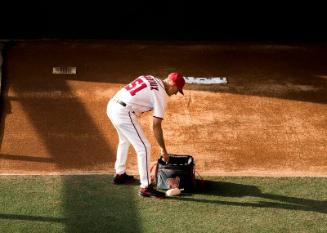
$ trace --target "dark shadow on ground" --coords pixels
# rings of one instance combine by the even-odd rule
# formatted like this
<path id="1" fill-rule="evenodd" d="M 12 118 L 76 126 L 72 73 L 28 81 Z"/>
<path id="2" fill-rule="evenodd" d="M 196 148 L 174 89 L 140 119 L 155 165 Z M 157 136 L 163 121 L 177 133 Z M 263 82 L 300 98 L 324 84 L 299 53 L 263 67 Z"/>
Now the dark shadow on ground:
<path id="1" fill-rule="evenodd" d="M 46 163 L 54 163 L 53 159 L 51 158 L 45 158 L 33 156 L 23 155 L 24 156 L 18 155 L 0 154 L 0 159 L 12 160 L 27 161 L 35 162 Z"/>
<path id="2" fill-rule="evenodd" d="M 300 45 L 280 46 L 271 44 L 271 46 L 267 45 L 257 46 L 240 46 L 233 49 L 222 51 L 210 51 L 206 54 L 209 65 L 204 64 L 200 67 L 208 67 L 202 71 L 195 71 L 194 76 L 214 77 L 219 76 L 227 77 L 228 85 L 199 85 L 191 84 L 186 87 L 190 90 L 197 90 L 255 96 L 267 97 L 317 103 L 327 103 L 327 67 L 326 58 L 327 47 L 324 45 Z"/>
<path id="3" fill-rule="evenodd" d="M 66 222 L 66 219 L 62 218 L 49 217 L 39 216 L 30 216 L 26 215 L 8 214 L 0 214 L 0 219 L 17 220 L 33 221 L 42 222 L 49 222 L 62 223 Z"/>
<path id="4" fill-rule="evenodd" d="M 219 197 L 233 197 L 238 198 L 247 196 L 268 199 L 267 201 L 249 202 L 243 202 L 206 199 L 193 198 L 192 196 L 185 196 L 188 198 L 179 198 L 177 199 L 185 202 L 192 201 L 202 203 L 211 203 L 213 204 L 224 205 L 245 207 L 268 208 L 283 209 L 303 211 L 309 211 L 322 213 L 327 215 L 327 201 L 320 201 L 308 199 L 292 197 L 281 195 L 265 193 L 262 193 L 258 187 L 253 185 L 246 185 L 228 182 L 223 182 L 207 181 L 206 179 L 204 188 L 201 192 L 197 192 L 205 195 Z"/>
<path id="5" fill-rule="evenodd" d="M 112 184 L 113 177 L 109 175 L 82 175 L 78 176 L 34 177 L 21 177 L 17 178 L 13 177 L 3 179 L 3 187 L 6 187 L 8 192 L 0 192 L 1 198 L 5 199 L 0 206 L 0 232 L 12 232 L 7 228 L 18 229 L 23 233 L 30 228 L 38 229 L 39 223 L 46 223 L 49 227 L 54 223 L 61 223 L 56 226 L 66 230 L 61 232 L 140 232 L 138 225 L 139 218 L 135 210 L 135 198 L 139 198 L 136 194 L 138 183 L 127 185 L 116 185 Z M 22 228 L 15 228 L 15 224 L 16 224 Z M 20 202 L 21 198 L 25 200 Z M 44 230 L 46 226 L 42 226 Z"/>
<path id="6" fill-rule="evenodd" d="M 75 60 L 75 64 L 78 68 L 78 80 L 97 82 L 126 84 L 138 76 L 144 74 L 152 74 L 161 78 L 165 78 L 169 72 L 179 71 L 188 77 L 227 77 L 228 85 L 196 85 L 192 84 L 186 85 L 185 90 L 197 90 L 245 95 L 268 97 L 318 103 L 327 103 L 327 46 L 322 43 L 318 44 L 292 43 L 287 44 L 269 43 L 229 43 L 201 42 L 127 41 L 95 41 L 57 42 L 56 46 L 73 60 L 80 54 L 85 54 L 80 58 Z M 51 41 L 43 44 L 51 48 Z M 50 53 L 54 54 L 58 53 L 54 47 Z M 69 80 L 75 77 L 68 77 Z"/>
<path id="7" fill-rule="evenodd" d="M 114 160 L 115 149 L 110 146 L 99 130 L 99 126 L 93 119 L 90 112 L 86 109 L 84 105 L 72 92 L 65 79 L 54 79 L 51 73 L 51 61 L 55 64 L 56 60 L 50 56 L 50 64 L 39 66 L 43 58 L 48 57 L 45 51 L 16 50 L 14 46 L 9 51 L 7 57 L 5 84 L 2 98 L 4 102 L 1 126 L 3 126 L 6 118 L 10 112 L 10 107 L 15 103 L 27 116 L 34 135 L 42 139 L 36 142 L 31 139 L 23 138 L 24 141 L 29 140 L 30 145 L 36 148 L 46 148 L 47 154 L 60 170 L 70 170 L 76 168 L 81 169 L 105 164 Z M 135 209 L 133 200 L 134 192 L 126 191 L 123 199 L 117 200 L 121 197 L 119 191 L 111 192 L 105 182 L 111 182 L 108 177 L 103 180 L 104 190 L 98 191 L 94 181 L 86 177 L 77 180 L 70 176 L 66 176 L 62 178 L 63 186 L 63 203 L 66 222 L 65 233 L 88 232 L 100 232 L 96 229 L 104 229 L 109 232 L 108 226 L 118 226 L 113 232 L 124 232 L 117 230 L 129 227 L 125 232 L 139 232 L 138 214 Z M 2 154 L 0 158 L 26 161 L 25 155 Z M 45 162 L 35 159 L 37 155 L 27 154 L 28 161 Z M 22 129 L 17 128 L 14 134 L 31 135 Z M 100 202 L 92 198 L 93 192 L 100 196 Z M 14 98 L 9 98 L 8 90 L 15 94 Z M 125 226 L 124 222 L 130 222 L 129 226 Z M 53 93 L 60 93 L 54 97 Z M 103 114 L 106 115 L 104 107 Z"/>
<path id="8" fill-rule="evenodd" d="M 36 133 L 42 140 L 51 158 L 60 169 L 86 168 L 90 165 L 94 166 L 113 161 L 115 157 L 108 157 L 114 153 L 98 129 L 99 125 L 93 120 L 92 115 L 72 91 L 66 81 L 75 79 L 79 81 L 109 83 L 127 83 L 140 74 L 152 74 L 163 78 L 168 73 L 175 70 L 183 72 L 185 76 L 227 76 L 229 85 L 212 88 L 193 86 L 186 87 L 211 92 L 222 92 L 270 97 L 321 103 L 327 103 L 327 81 L 324 77 L 327 73 L 325 54 L 327 54 L 324 46 L 303 47 L 299 46 L 274 49 L 267 47 L 235 46 L 210 48 L 193 44 L 186 46 L 182 43 L 166 44 L 162 42 L 151 43 L 121 42 L 80 42 L 58 41 L 58 43 L 36 41 L 23 46 L 9 51 L 6 62 L 5 84 L 2 88 L 2 127 L 14 104 L 19 103 Z M 113 215 L 124 216 L 127 209 L 129 213 L 125 221 L 131 221 L 135 232 L 140 232 L 140 227 L 137 218 L 137 213 L 133 206 L 133 193 L 128 194 L 129 198 L 124 198 L 127 208 L 112 208 L 105 204 L 110 195 L 103 197 L 104 205 L 93 202 L 75 206 L 74 198 L 84 198 L 83 195 L 88 195 L 88 188 L 74 188 L 75 181 L 66 176 L 63 180 L 65 186 L 64 193 L 65 210 L 67 221 L 66 233 L 76 232 L 76 226 L 79 222 L 78 216 L 91 228 L 105 223 L 104 216 L 108 216 L 108 222 Z M 208 194 L 215 195 L 234 195 L 233 190 L 238 190 L 238 194 L 247 195 L 269 199 L 269 202 L 244 203 L 208 200 L 180 199 L 184 201 L 194 201 L 230 205 L 291 209 L 326 213 L 326 202 L 262 193 L 256 187 L 227 183 L 216 183 Z M 51 73 L 52 66 L 65 65 L 78 66 L 78 75 L 54 78 Z M 9 88 L 14 91 L 14 98 L 7 97 Z M 101 222 L 87 221 L 90 215 Z M 81 181 L 78 186 L 87 187 L 87 182 Z M 229 192 L 219 193 L 223 185 Z M 13 152 L 10 156 L 14 161 Z M 32 158 L 34 154 L 27 154 Z M 118 219 L 112 218 L 120 224 Z M 105 114 L 105 106 L 102 113 Z M 9 157 L 8 153 L 3 155 Z"/>
<path id="9" fill-rule="evenodd" d="M 112 180 L 111 176 L 100 175 L 102 176 L 67 176 L 63 178 L 65 184 L 65 209 L 67 221 L 67 232 L 71 233 L 76 232 L 140 232 L 138 215 L 135 209 L 134 199 L 137 193 L 131 192 L 134 188 L 130 186 L 119 186 L 111 184 Z"/>
<path id="10" fill-rule="evenodd" d="M 0 117 L 1 121 L 0 128 L 0 150 L 1 148 L 2 142 L 4 134 L 5 121 L 6 115 L 11 113 L 10 103 L 9 103 L 8 99 L 5 94 L 6 93 L 8 92 L 8 85 L 6 85 L 6 81 L 7 71 L 7 62 L 8 52 L 10 47 L 14 46 L 14 42 L 10 42 L 3 45 L 2 50 L 0 50 L 2 58 L 2 62 L 1 71 L 1 77 L 0 102 L 0 112 L 1 116 Z"/>
<path id="11" fill-rule="evenodd" d="M 39 152 L 42 153 L 49 153 L 53 162 L 62 169 L 86 168 L 90 166 L 94 166 L 109 163 L 113 163 L 115 152 L 107 142 L 99 129 L 99 124 L 93 120 L 92 113 L 87 110 L 81 100 L 73 94 L 65 79 L 58 78 L 54 78 L 51 72 L 51 63 L 57 63 L 56 57 L 52 58 L 45 64 L 41 65 L 45 55 L 45 50 L 31 52 L 29 49 L 20 49 L 12 46 L 7 53 L 6 59 L 4 80 L 2 88 L 2 103 L 1 107 L 2 113 L 1 123 L 2 131 L 1 138 L 3 138 L 4 129 L 7 116 L 11 115 L 14 106 L 28 116 L 29 122 L 20 122 L 22 117 L 15 117 L 14 125 L 26 127 L 27 128 L 17 129 L 11 128 L 11 132 L 15 130 L 23 135 L 36 135 L 42 138 L 42 140 L 34 140 L 34 138 L 29 138 L 31 146 L 35 142 L 34 148 L 42 147 L 41 143 L 46 145 L 48 152 Z M 13 160 L 26 159 L 23 153 L 15 157 L 14 153 L 3 153 L 0 157 Z M 20 143 L 26 143 L 27 138 L 23 138 Z M 27 154 L 28 158 L 33 158 L 34 154 Z M 103 106 L 103 114 L 105 117 L 105 106 Z M 13 144 L 12 147 L 17 147 L 17 144 Z M 104 123 L 110 124 L 109 120 Z M 32 129 L 34 132 L 28 132 Z"/>

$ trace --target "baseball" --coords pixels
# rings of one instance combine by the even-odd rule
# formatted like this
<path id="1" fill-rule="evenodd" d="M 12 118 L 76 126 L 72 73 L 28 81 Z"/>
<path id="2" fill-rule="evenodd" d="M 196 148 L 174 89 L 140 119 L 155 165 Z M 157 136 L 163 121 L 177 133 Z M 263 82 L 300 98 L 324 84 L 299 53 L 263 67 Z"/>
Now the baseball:
<path id="1" fill-rule="evenodd" d="M 178 188 L 174 188 L 172 189 L 168 189 L 170 190 L 166 191 L 166 196 L 176 196 L 180 194 L 181 192 L 182 191 Z"/>

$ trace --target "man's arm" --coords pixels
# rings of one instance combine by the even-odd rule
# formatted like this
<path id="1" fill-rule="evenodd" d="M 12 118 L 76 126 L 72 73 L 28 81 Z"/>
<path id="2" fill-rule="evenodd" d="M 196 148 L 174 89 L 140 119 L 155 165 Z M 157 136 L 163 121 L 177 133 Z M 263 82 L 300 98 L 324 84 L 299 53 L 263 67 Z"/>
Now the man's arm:
<path id="1" fill-rule="evenodd" d="M 156 139 L 161 149 L 161 155 L 162 155 L 165 162 L 168 162 L 169 158 L 165 145 L 162 128 L 161 123 L 162 123 L 162 119 L 161 118 L 153 117 L 153 131 Z"/>

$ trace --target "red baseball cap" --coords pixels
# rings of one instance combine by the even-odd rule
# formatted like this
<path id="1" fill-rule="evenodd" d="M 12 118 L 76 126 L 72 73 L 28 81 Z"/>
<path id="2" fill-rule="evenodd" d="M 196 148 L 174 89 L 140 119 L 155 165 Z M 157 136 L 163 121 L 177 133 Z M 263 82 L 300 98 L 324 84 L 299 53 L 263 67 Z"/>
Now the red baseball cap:
<path id="1" fill-rule="evenodd" d="M 185 80 L 182 74 L 175 72 L 168 74 L 168 78 L 172 80 L 172 82 L 173 80 L 178 89 L 181 94 L 184 95 L 183 90 L 183 88 L 185 84 Z"/>

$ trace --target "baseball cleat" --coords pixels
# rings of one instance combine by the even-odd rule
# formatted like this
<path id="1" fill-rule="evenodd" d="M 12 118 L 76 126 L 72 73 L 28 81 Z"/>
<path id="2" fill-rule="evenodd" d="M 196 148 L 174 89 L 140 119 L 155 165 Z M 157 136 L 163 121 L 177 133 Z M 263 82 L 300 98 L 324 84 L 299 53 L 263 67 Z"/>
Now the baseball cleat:
<path id="1" fill-rule="evenodd" d="M 151 197 L 160 198 L 160 199 L 165 197 L 165 193 L 155 190 L 152 185 L 151 185 L 146 188 L 140 188 L 139 191 L 139 195 L 145 197 Z"/>
<path id="2" fill-rule="evenodd" d="M 117 174 L 114 176 L 113 183 L 116 184 L 123 184 L 130 183 L 134 181 L 134 177 L 126 174 L 127 173 L 122 173 L 124 174 Z"/>

